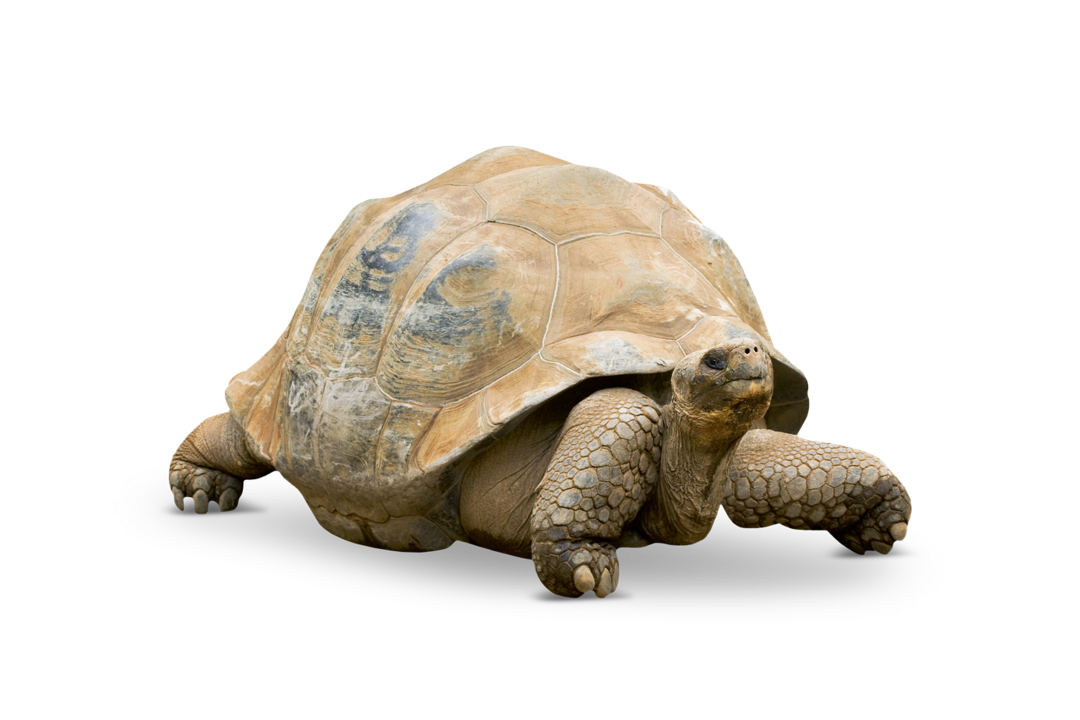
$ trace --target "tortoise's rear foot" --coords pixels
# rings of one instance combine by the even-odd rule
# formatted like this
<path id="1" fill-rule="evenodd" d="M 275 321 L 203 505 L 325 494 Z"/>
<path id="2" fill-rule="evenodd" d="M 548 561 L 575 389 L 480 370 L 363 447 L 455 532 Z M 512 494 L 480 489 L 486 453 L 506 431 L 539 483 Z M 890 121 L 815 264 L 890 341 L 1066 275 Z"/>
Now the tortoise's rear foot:
<path id="1" fill-rule="evenodd" d="M 209 418 L 199 425 L 181 444 L 171 461 L 169 479 L 175 503 L 180 510 L 184 511 L 184 497 L 193 497 L 196 513 L 206 513 L 210 501 L 216 501 L 223 512 L 235 509 L 243 488 L 244 480 L 262 477 L 273 470 L 272 466 L 260 460 L 248 446 L 246 435 L 229 414 L 225 413 Z"/>
<path id="2" fill-rule="evenodd" d="M 220 470 L 204 467 L 182 460 L 174 458 L 170 466 L 170 484 L 176 506 L 183 512 L 185 497 L 193 497 L 196 513 L 202 514 L 207 512 L 210 501 L 216 501 L 222 512 L 231 511 L 237 507 L 238 500 L 243 491 L 243 480 Z"/>

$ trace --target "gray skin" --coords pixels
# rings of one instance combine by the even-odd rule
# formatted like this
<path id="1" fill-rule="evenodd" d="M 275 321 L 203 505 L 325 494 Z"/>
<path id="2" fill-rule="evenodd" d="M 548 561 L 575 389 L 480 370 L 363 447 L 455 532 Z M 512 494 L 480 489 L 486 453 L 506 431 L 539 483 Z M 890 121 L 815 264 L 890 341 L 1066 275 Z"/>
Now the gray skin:
<path id="1" fill-rule="evenodd" d="M 592 591 L 602 598 L 617 588 L 619 576 L 616 548 L 653 543 L 690 544 L 705 538 L 722 506 L 735 524 L 747 528 L 779 524 L 797 529 L 825 529 L 852 551 L 889 553 L 894 542 L 904 538 L 911 509 L 906 490 L 879 459 L 853 449 L 766 430 L 762 421 L 773 393 L 773 364 L 759 341 L 739 337 L 723 345 L 687 355 L 674 367 L 668 388 L 644 381 L 632 387 L 604 387 L 568 406 L 550 403 L 524 420 L 511 434 L 461 466 L 460 522 L 469 542 L 499 551 L 532 558 L 539 578 L 552 593 L 573 597 Z M 194 497 L 196 512 L 205 512 L 211 499 L 223 510 L 234 509 L 245 480 L 274 470 L 256 458 L 243 431 L 227 413 L 208 419 L 188 437 L 174 456 L 170 477 L 176 504 L 182 511 L 185 496 Z"/>

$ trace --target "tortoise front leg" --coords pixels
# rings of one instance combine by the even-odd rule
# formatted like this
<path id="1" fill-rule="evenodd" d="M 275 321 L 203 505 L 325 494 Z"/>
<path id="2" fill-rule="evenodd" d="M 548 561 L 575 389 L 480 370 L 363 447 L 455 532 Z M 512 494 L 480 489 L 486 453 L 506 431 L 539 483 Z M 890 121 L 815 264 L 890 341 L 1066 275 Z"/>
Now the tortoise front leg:
<path id="1" fill-rule="evenodd" d="M 762 527 L 778 523 L 792 528 L 828 530 L 845 547 L 861 555 L 871 548 L 886 555 L 895 543 L 905 537 L 911 510 L 910 500 L 904 487 L 878 458 L 863 452 L 839 445 L 814 442 L 793 435 L 765 430 L 748 432 L 736 449 L 726 471 L 723 505 L 730 519 L 740 527 Z"/>
<path id="2" fill-rule="evenodd" d="M 532 556 L 538 576 L 547 588 L 556 594 L 575 598 L 593 589 L 600 598 L 615 590 L 619 576 L 615 545 L 624 528 L 637 514 L 655 486 L 658 477 L 662 434 L 659 409 L 649 397 L 629 389 L 617 388 L 598 391 L 581 402 L 570 413 L 537 494 L 531 520 Z"/>

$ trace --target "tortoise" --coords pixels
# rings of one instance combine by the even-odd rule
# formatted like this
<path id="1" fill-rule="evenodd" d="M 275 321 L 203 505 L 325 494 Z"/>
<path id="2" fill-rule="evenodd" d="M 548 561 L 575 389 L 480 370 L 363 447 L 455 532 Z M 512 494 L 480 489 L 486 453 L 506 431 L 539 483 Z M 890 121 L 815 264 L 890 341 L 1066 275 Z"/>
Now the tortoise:
<path id="1" fill-rule="evenodd" d="M 373 547 L 402 551 L 432 551 L 460 541 L 533 560 L 542 584 L 559 596 L 608 595 L 619 583 L 617 547 L 696 543 L 708 534 L 721 506 L 736 526 L 826 529 L 850 551 L 887 553 L 906 534 L 911 502 L 903 486 L 877 457 L 850 448 L 797 437 L 809 407 L 806 378 L 774 345 L 743 269 L 725 241 L 704 226 L 671 192 L 522 148 L 494 148 L 403 194 L 360 204 L 350 212 L 322 252 L 292 321 L 273 347 L 252 367 L 233 378 L 225 392 L 230 412 L 206 419 L 181 444 L 170 464 L 170 484 L 178 509 L 192 496 L 197 514 L 215 500 L 222 512 L 235 508 L 246 480 L 277 471 L 299 489 L 321 526 L 343 539 Z"/>

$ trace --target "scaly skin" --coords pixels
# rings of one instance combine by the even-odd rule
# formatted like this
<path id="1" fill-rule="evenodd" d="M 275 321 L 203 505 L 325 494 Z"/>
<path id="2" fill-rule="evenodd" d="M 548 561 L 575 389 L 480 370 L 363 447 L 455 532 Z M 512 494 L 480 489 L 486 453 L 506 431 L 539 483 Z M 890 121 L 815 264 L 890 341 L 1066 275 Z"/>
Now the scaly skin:
<path id="1" fill-rule="evenodd" d="M 890 552 L 894 542 L 904 539 L 911 510 L 910 500 L 904 487 L 881 461 L 870 454 L 839 445 L 815 442 L 792 435 L 764 430 L 748 432 L 737 447 L 726 471 L 723 504 L 730 519 L 739 527 L 762 527 L 778 523 L 792 528 L 828 530 L 844 546 L 860 555 L 871 549 L 883 554 Z"/>
<path id="2" fill-rule="evenodd" d="M 659 407 L 647 396 L 629 389 L 617 388 L 596 392 L 573 408 L 538 492 L 531 521 L 532 555 L 538 576 L 547 588 L 556 594 L 575 598 L 593 589 L 600 598 L 612 592 L 618 584 L 618 563 L 613 542 L 620 537 L 624 524 L 633 519 L 651 494 L 659 475 L 662 435 Z"/>
<path id="3" fill-rule="evenodd" d="M 264 476 L 274 469 L 256 458 L 247 446 L 245 433 L 227 413 L 206 419 L 186 438 L 175 453 L 170 465 L 170 484 L 176 506 L 183 512 L 185 497 L 193 497 L 196 513 L 207 513 L 210 500 L 217 502 L 221 511 L 234 510 L 243 491 L 243 481 Z"/>

